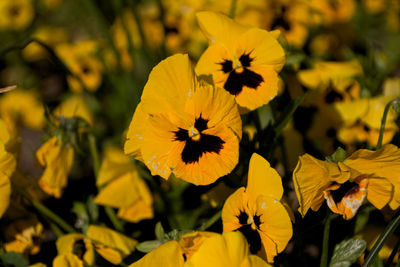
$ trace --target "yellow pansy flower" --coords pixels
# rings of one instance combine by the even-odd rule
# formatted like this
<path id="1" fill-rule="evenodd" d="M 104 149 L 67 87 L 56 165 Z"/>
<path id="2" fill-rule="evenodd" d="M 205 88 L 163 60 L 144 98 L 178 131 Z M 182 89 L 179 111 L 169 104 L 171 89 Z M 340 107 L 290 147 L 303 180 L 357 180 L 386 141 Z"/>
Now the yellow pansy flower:
<path id="1" fill-rule="evenodd" d="M 56 243 L 58 254 L 53 263 L 55 267 L 72 266 L 93 265 L 95 262 L 95 251 L 105 259 L 113 264 L 119 264 L 127 256 L 133 252 L 137 244 L 137 241 L 108 228 L 103 226 L 89 225 L 87 235 L 79 234 L 68 234 L 58 238 Z M 66 265 L 69 261 L 71 265 Z"/>
<path id="2" fill-rule="evenodd" d="M 11 132 L 17 133 L 18 123 L 22 123 L 24 125 L 33 129 L 38 130 L 42 129 L 44 122 L 44 110 L 43 105 L 40 101 L 38 95 L 32 90 L 27 90 L 18 89 L 8 92 L 0 97 L 0 115 L 7 125 Z"/>
<path id="3" fill-rule="evenodd" d="M 282 181 L 278 173 L 269 164 L 264 158 L 254 153 L 250 159 L 247 188 L 241 187 L 226 200 L 222 212 L 223 231 L 226 232 L 237 230 L 244 234 L 249 243 L 251 253 L 256 254 L 265 259 L 269 262 L 273 262 L 274 257 L 280 252 L 284 250 L 292 235 L 292 224 L 288 213 L 281 200 L 283 193 Z"/>
<path id="4" fill-rule="evenodd" d="M 308 0 L 309 4 L 313 10 L 315 15 L 314 14 L 314 19 L 316 23 L 328 24 L 341 23 L 346 23 L 351 19 L 355 12 L 356 4 L 354 0 Z"/>
<path id="5" fill-rule="evenodd" d="M 40 245 L 43 238 L 43 225 L 37 220 L 36 216 L 31 216 L 29 217 L 25 216 L 24 218 L 13 221 L 5 230 L 5 235 L 7 242 L 5 242 L 4 247 L 7 252 L 11 252 L 11 251 L 27 255 L 32 254 L 37 254 L 40 250 Z"/>
<path id="6" fill-rule="evenodd" d="M 211 75 L 215 85 L 223 88 L 232 95 L 234 95 L 237 103 L 242 108 L 241 112 L 255 109 L 269 102 L 276 96 L 281 85 L 278 73 L 282 68 L 285 63 L 285 56 L 284 51 L 276 39 L 279 32 L 270 32 L 254 27 L 247 27 L 239 24 L 227 17 L 221 14 L 210 12 L 198 12 L 197 19 L 201 29 L 206 36 L 209 42 L 209 46 L 199 59 L 196 68 L 197 75 Z"/>
<path id="7" fill-rule="evenodd" d="M 74 158 L 74 151 L 72 147 L 68 144 L 63 144 L 61 140 L 54 136 L 45 143 L 37 150 L 36 154 L 39 164 L 46 168 L 44 171 L 38 182 L 42 189 L 47 193 L 57 198 L 60 198 L 63 190 L 66 185 L 67 185 L 68 175 L 72 167 Z"/>
<path id="8" fill-rule="evenodd" d="M 138 261 L 128 266 L 131 267 L 153 266 L 166 267 L 191 267 L 202 266 L 221 267 L 225 266 L 252 267 L 270 266 L 265 261 L 258 257 L 249 253 L 248 245 L 245 238 L 241 233 L 233 232 L 223 233 L 222 235 L 209 232 L 194 232 L 183 236 L 179 242 L 174 240 L 166 242 L 146 255 Z"/>
<path id="9" fill-rule="evenodd" d="M 119 209 L 118 216 L 125 220 L 136 223 L 141 220 L 153 218 L 153 199 L 151 193 L 144 180 L 140 178 L 135 166 L 126 155 L 124 155 L 123 151 L 115 147 L 110 147 L 105 150 L 104 158 L 99 173 L 97 183 L 99 187 L 104 187 L 96 197 L 94 202 L 101 205 L 108 205 Z"/>
<path id="10" fill-rule="evenodd" d="M 53 112 L 54 116 L 61 117 L 70 118 L 75 117 L 79 117 L 85 120 L 89 125 L 93 125 L 94 124 L 94 120 L 93 115 L 86 102 L 84 97 L 81 95 L 75 94 L 61 102 L 61 104 L 55 108 Z"/>
<path id="11" fill-rule="evenodd" d="M 58 56 L 61 58 L 68 68 L 76 77 L 69 76 L 67 79 L 72 91 L 79 92 L 83 91 L 81 83 L 77 79 L 79 79 L 89 91 L 96 91 L 101 84 L 102 80 L 103 66 L 99 58 L 96 57 L 96 53 L 98 48 L 98 43 L 95 41 L 83 41 L 72 44 L 68 43 L 58 44 L 55 49 Z"/>
<path id="12" fill-rule="evenodd" d="M 48 26 L 44 25 L 37 29 L 32 35 L 32 37 L 49 46 L 49 47 L 53 47 L 56 45 L 67 41 L 68 36 L 66 28 Z M 41 45 L 36 42 L 32 42 L 26 46 L 22 51 L 23 57 L 29 61 L 35 61 L 46 58 L 48 55 L 48 51 Z"/>
<path id="13" fill-rule="evenodd" d="M 342 162 L 337 163 L 324 161 L 319 160 L 307 154 L 300 157 L 296 168 L 293 173 L 293 179 L 298 200 L 300 205 L 299 212 L 304 217 L 310 207 L 313 211 L 317 211 L 325 200 L 332 211 L 343 216 L 344 219 L 351 219 L 356 213 L 358 209 L 366 199 L 377 208 L 381 209 L 388 204 L 393 209 L 397 209 L 400 204 L 400 184 L 396 174 L 400 172 L 400 150 L 394 145 L 389 144 L 376 151 L 372 151 L 364 149 L 358 150 Z"/>
<path id="14" fill-rule="evenodd" d="M 7 209 L 9 205 L 10 201 L 11 189 L 11 185 L 10 178 L 14 171 L 16 167 L 17 162 L 15 156 L 9 152 L 8 148 L 10 143 L 12 142 L 12 138 L 10 134 L 4 121 L 0 119 L 0 219 L 4 213 Z"/>
<path id="15" fill-rule="evenodd" d="M 33 5 L 32 0 L 2 0 L 0 3 L 0 29 L 15 30 L 21 30 L 29 26 L 32 21 L 34 17 L 34 9 Z"/>
<path id="16" fill-rule="evenodd" d="M 152 71 L 142 94 L 141 101 L 134 114 L 127 135 L 127 139 L 125 143 L 125 153 L 143 161 L 150 170 L 153 175 L 159 175 L 167 180 L 172 173 L 177 177 L 197 185 L 204 185 L 212 183 L 220 177 L 227 174 L 234 168 L 238 161 L 238 147 L 242 132 L 240 115 L 233 97 L 222 89 L 200 81 L 194 75 L 189 59 L 187 55 L 178 54 L 168 58 L 157 65 Z"/>

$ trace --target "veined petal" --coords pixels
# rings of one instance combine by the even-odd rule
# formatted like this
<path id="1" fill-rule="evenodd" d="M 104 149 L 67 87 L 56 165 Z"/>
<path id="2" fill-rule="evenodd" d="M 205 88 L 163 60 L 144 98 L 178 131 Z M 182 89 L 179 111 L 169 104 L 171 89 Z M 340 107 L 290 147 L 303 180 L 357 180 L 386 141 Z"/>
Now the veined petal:
<path id="1" fill-rule="evenodd" d="M 144 88 L 141 99 L 142 103 L 142 107 L 147 114 L 153 114 L 169 112 L 173 112 L 177 114 L 183 114 L 183 110 L 186 100 L 194 93 L 196 86 L 196 79 L 188 55 L 176 54 L 160 62 L 151 72 L 148 80 Z"/>
<path id="2" fill-rule="evenodd" d="M 207 38 L 210 43 L 221 43 L 223 46 L 228 47 L 235 42 L 236 37 L 240 35 L 250 28 L 239 24 L 234 21 L 225 15 L 213 12 L 207 11 L 197 12 L 196 17 L 199 24 L 200 28 Z"/>
<path id="3" fill-rule="evenodd" d="M 257 209 L 255 214 L 260 215 L 260 224 L 257 231 L 259 232 L 261 239 L 267 258 L 267 262 L 273 262 L 273 258 L 280 252 L 284 250 L 292 236 L 292 224 L 288 213 L 286 209 L 281 202 L 275 199 L 265 196 L 259 196 L 257 199 Z"/>
<path id="4" fill-rule="evenodd" d="M 304 217 L 310 207 L 314 206 L 319 208 L 323 202 L 323 191 L 328 187 L 331 182 L 327 170 L 321 166 L 320 161 L 309 155 L 305 153 L 305 155 L 299 157 L 298 163 L 293 173 L 293 180 L 296 192 L 297 197 L 300 205 L 299 211 L 303 217 Z"/>
<path id="5" fill-rule="evenodd" d="M 248 224 L 248 219 L 250 212 L 247 201 L 249 201 L 244 187 L 241 187 L 228 197 L 225 202 L 223 207 L 222 212 L 223 232 L 228 232 L 236 230 L 242 226 L 242 224 Z M 241 222 L 242 218 L 246 218 L 245 222 Z"/>
<path id="6" fill-rule="evenodd" d="M 368 181 L 367 194 L 367 198 L 370 203 L 374 205 L 377 209 L 381 209 L 388 204 L 393 197 L 394 191 L 394 187 L 387 178 L 369 178 Z"/>
<path id="7" fill-rule="evenodd" d="M 142 108 L 142 103 L 139 103 L 135 111 L 133 116 L 127 133 L 126 140 L 124 146 L 124 153 L 133 157 L 138 160 L 143 161 L 141 150 L 142 142 L 144 134 L 146 127 L 146 123 L 149 117 L 149 116 Z"/>
<path id="8" fill-rule="evenodd" d="M 54 267 L 83 267 L 83 262 L 75 255 L 71 253 L 67 254 L 63 254 L 59 255 L 54 259 L 53 264 Z"/>
<path id="9" fill-rule="evenodd" d="M 102 226 L 89 225 L 87 234 L 90 239 L 96 242 L 103 244 L 108 247 L 116 250 L 121 254 L 122 258 L 128 255 L 133 252 L 138 242 L 135 240 L 110 229 Z"/>
<path id="10" fill-rule="evenodd" d="M 261 195 L 268 196 L 278 201 L 282 198 L 283 192 L 283 188 L 281 178 L 277 172 L 270 166 L 269 162 L 259 155 L 254 152 L 250 160 L 249 167 L 248 180 L 246 190 L 247 195 L 248 193 L 250 203 L 255 203 L 250 205 L 256 204 L 257 197 Z"/>
<path id="11" fill-rule="evenodd" d="M 165 243 L 150 252 L 138 261 L 128 266 L 131 267 L 145 267 L 149 266 L 166 267 L 181 267 L 184 265 L 184 261 L 183 252 L 177 241 L 173 240 Z"/>

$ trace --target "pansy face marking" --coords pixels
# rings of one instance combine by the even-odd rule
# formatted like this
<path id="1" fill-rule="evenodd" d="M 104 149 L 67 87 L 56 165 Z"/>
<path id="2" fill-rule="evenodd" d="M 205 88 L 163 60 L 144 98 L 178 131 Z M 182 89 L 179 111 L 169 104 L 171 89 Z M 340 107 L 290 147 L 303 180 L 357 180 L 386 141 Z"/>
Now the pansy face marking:
<path id="1" fill-rule="evenodd" d="M 245 53 L 240 56 L 239 60 L 240 64 L 237 64 L 234 69 L 233 63 L 234 64 L 231 60 L 225 60 L 219 63 L 222 67 L 221 72 L 222 70 L 225 74 L 229 74 L 228 78 L 224 85 L 224 89 L 225 89 L 231 94 L 235 96 L 242 92 L 243 86 L 246 86 L 252 89 L 256 89 L 264 80 L 262 76 L 248 69 L 251 65 L 251 62 L 255 59 L 250 57 L 251 52 Z"/>
<path id="2" fill-rule="evenodd" d="M 224 141 L 220 137 L 201 133 L 208 128 L 207 124 L 209 120 L 202 118 L 201 113 L 199 117 L 195 121 L 194 128 L 187 130 L 180 128 L 176 131 L 174 131 L 175 135 L 175 141 L 180 141 L 185 142 L 185 146 L 181 154 L 181 158 L 184 163 L 187 164 L 198 162 L 200 157 L 205 153 L 215 153 L 219 154 L 220 151 L 223 147 Z"/>
<path id="3" fill-rule="evenodd" d="M 241 227 L 237 229 L 239 231 L 245 236 L 249 244 L 249 248 L 251 253 L 253 254 L 257 254 L 257 253 L 262 247 L 262 243 L 259 232 L 258 233 L 257 229 L 260 230 L 261 221 L 260 220 L 261 215 L 256 215 L 252 217 L 252 222 L 248 222 L 249 218 L 249 216 L 246 212 L 242 211 L 241 211 L 239 215 L 237 217 L 241 226 Z"/>

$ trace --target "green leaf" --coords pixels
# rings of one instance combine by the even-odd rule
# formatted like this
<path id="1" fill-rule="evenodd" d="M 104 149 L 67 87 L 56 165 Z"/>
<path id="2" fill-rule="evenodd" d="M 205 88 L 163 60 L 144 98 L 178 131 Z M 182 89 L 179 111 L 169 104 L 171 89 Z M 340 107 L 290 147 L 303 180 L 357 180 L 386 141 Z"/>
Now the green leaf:
<path id="1" fill-rule="evenodd" d="M 357 212 L 357 217 L 356 217 L 354 233 L 357 234 L 361 232 L 365 227 L 367 224 L 369 219 L 369 215 L 371 211 L 375 210 L 375 207 L 371 206 L 367 206 L 361 209 Z"/>
<path id="2" fill-rule="evenodd" d="M 77 216 L 77 220 L 75 224 L 76 227 L 82 229 L 83 232 L 86 232 L 90 222 L 88 212 L 87 212 L 85 203 L 79 202 L 74 202 L 71 211 Z"/>
<path id="3" fill-rule="evenodd" d="M 260 123 L 261 129 L 265 129 L 268 125 L 274 123 L 273 112 L 272 114 L 271 106 L 267 104 L 268 105 L 263 105 L 263 106 L 257 109 L 257 110 L 259 117 L 259 121 Z"/>
<path id="4" fill-rule="evenodd" d="M 161 245 L 163 243 L 159 240 L 153 240 L 149 241 L 145 241 L 141 243 L 139 243 L 136 247 L 137 250 L 144 253 L 147 253 L 151 251 Z"/>
<path id="5" fill-rule="evenodd" d="M 87 200 L 86 203 L 87 212 L 92 222 L 96 222 L 98 219 L 99 214 L 99 210 L 98 206 L 94 201 L 94 196 L 92 195 L 90 195 Z"/>
<path id="6" fill-rule="evenodd" d="M 358 259 L 362 254 L 366 248 L 366 243 L 364 240 L 360 239 L 348 239 L 350 240 L 345 240 L 335 246 L 332 258 L 329 266 L 332 267 L 348 267 Z"/>
<path id="7" fill-rule="evenodd" d="M 0 258 L 2 262 L 5 266 L 22 267 L 27 267 L 29 264 L 29 262 L 25 257 L 18 253 L 12 252 L 7 252 L 9 253 L 1 254 L 0 253 Z"/>
<path id="8" fill-rule="evenodd" d="M 345 160 L 347 155 L 346 151 L 343 148 L 339 147 L 338 147 L 334 153 L 330 156 L 327 156 L 326 159 L 327 161 L 332 162 L 341 162 Z"/>
<path id="9" fill-rule="evenodd" d="M 158 222 L 155 227 L 155 235 L 157 239 L 157 240 L 162 241 L 164 238 L 165 232 L 161 223 L 162 222 Z"/>

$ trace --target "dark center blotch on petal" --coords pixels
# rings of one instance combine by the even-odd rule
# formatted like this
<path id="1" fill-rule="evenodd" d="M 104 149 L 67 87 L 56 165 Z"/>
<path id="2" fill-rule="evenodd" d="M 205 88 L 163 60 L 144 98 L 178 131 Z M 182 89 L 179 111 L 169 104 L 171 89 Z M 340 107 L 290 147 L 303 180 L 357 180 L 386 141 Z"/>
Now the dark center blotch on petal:
<path id="1" fill-rule="evenodd" d="M 190 138 L 188 130 L 180 128 L 179 127 L 177 131 L 173 131 L 175 136 L 174 141 L 180 141 L 185 142 L 184 148 L 181 154 L 181 158 L 184 163 L 187 164 L 198 162 L 201 156 L 206 153 L 219 153 L 223 148 L 224 141 L 220 137 L 201 133 L 208 128 L 207 124 L 209 120 L 202 118 L 201 114 L 200 117 L 196 119 L 195 123 L 195 127 L 199 133 L 200 137 L 198 139 L 194 140 Z"/>
<path id="2" fill-rule="evenodd" d="M 335 203 L 339 203 L 345 196 L 356 193 L 359 189 L 359 185 L 358 184 L 354 182 L 346 181 L 345 183 L 341 184 L 341 185 L 337 190 L 331 191 L 331 195 Z"/>
<path id="3" fill-rule="evenodd" d="M 240 211 L 240 214 L 236 217 L 239 219 L 239 223 L 243 225 L 247 224 L 248 218 L 249 217 L 247 213 L 243 211 Z"/>
<path id="4" fill-rule="evenodd" d="M 253 89 L 256 89 L 264 80 L 262 76 L 246 68 L 244 68 L 244 70 L 240 73 L 235 72 L 237 71 L 233 71 L 230 73 L 228 78 L 224 85 L 224 89 L 226 89 L 230 94 L 235 95 L 237 95 L 242 92 L 243 86 L 246 86 Z"/>
<path id="5" fill-rule="evenodd" d="M 343 98 L 342 94 L 338 93 L 335 89 L 332 89 L 325 97 L 325 102 L 329 104 L 336 102 L 342 101 L 343 99 Z"/>
<path id="6" fill-rule="evenodd" d="M 251 52 L 246 54 L 244 54 L 240 56 L 239 60 L 243 68 L 244 67 L 250 67 L 251 62 L 253 61 L 253 58 L 250 58 L 250 54 Z"/>
<path id="7" fill-rule="evenodd" d="M 20 13 L 21 11 L 19 6 L 13 5 L 15 6 L 11 6 L 9 9 L 9 13 L 11 17 L 17 17 Z"/>
<path id="8" fill-rule="evenodd" d="M 228 73 L 232 71 L 233 69 L 233 62 L 229 60 L 224 60 L 224 62 L 218 63 L 216 64 L 220 64 L 222 67 L 222 69 L 221 69 L 224 73 Z"/>
<path id="9" fill-rule="evenodd" d="M 262 216 L 258 215 L 254 215 L 256 216 L 253 216 L 254 224 L 255 224 L 258 229 L 262 223 L 261 224 L 260 217 Z"/>
<path id="10" fill-rule="evenodd" d="M 76 241 L 75 242 L 73 245 L 73 254 L 75 254 L 79 259 L 83 259 L 83 257 L 86 252 L 86 246 L 83 240 L 81 239 Z"/>
<path id="11" fill-rule="evenodd" d="M 244 225 L 238 229 L 246 238 L 249 245 L 250 252 L 253 254 L 257 254 L 260 249 L 261 249 L 262 245 L 261 239 L 259 234 L 257 230 L 253 230 L 251 227 L 251 225 Z"/>

